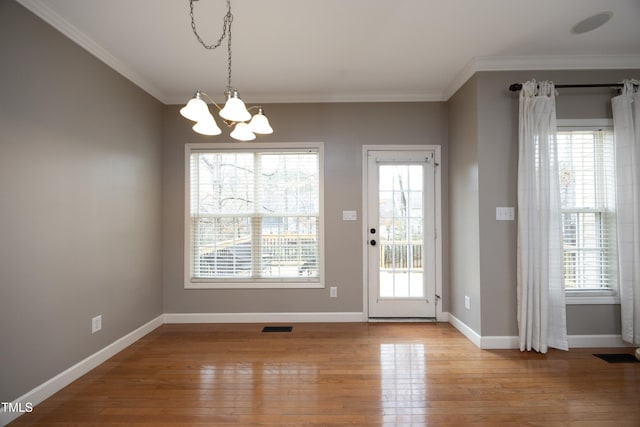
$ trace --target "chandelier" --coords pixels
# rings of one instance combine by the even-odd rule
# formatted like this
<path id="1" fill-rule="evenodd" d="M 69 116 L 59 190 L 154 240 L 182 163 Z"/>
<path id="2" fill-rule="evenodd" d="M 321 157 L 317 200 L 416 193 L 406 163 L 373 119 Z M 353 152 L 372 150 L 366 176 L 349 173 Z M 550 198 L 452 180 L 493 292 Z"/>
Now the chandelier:
<path id="1" fill-rule="evenodd" d="M 216 43 L 210 45 L 204 42 L 198 33 L 195 22 L 194 13 L 194 2 L 200 0 L 190 0 L 190 13 L 192 30 L 198 41 L 202 46 L 209 50 L 217 49 L 226 37 L 227 41 L 227 62 L 228 66 L 227 81 L 227 88 L 224 93 L 226 100 L 225 104 L 222 108 L 207 94 L 198 89 L 193 96 L 184 107 L 180 109 L 180 114 L 186 118 L 196 122 L 192 128 L 195 132 L 205 135 L 218 135 L 222 132 L 210 111 L 206 101 L 210 102 L 217 108 L 219 116 L 228 127 L 233 128 L 230 134 L 232 138 L 242 141 L 249 141 L 255 139 L 257 134 L 270 134 L 274 132 L 264 114 L 262 106 L 254 106 L 247 108 L 241 99 L 238 90 L 232 87 L 231 81 L 232 73 L 232 37 L 231 30 L 233 19 L 230 0 L 227 0 L 227 12 L 224 17 L 222 34 Z M 256 114 L 251 115 L 250 110 L 257 110 Z"/>

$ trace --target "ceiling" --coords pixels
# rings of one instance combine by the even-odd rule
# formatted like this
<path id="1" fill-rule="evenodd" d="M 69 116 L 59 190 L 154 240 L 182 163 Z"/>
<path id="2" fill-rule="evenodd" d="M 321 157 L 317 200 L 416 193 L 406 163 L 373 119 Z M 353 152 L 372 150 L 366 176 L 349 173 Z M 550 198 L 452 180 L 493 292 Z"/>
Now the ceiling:
<path id="1" fill-rule="evenodd" d="M 233 85 L 247 102 L 439 101 L 448 99 L 475 71 L 499 70 L 640 68 L 640 0 L 386 0 L 232 0 Z M 164 103 L 184 103 L 199 88 L 221 102 L 226 88 L 227 66 L 226 42 L 217 50 L 206 50 L 197 41 L 191 29 L 188 0 L 17 0 L 22 4 L 126 77 Z M 199 31 L 207 43 L 213 43 L 221 34 L 226 5 L 224 0 L 200 0 L 195 3 L 195 16 Z M 613 18 L 602 27 L 584 34 L 573 34 L 570 29 L 581 20 L 604 11 L 613 11 Z"/>

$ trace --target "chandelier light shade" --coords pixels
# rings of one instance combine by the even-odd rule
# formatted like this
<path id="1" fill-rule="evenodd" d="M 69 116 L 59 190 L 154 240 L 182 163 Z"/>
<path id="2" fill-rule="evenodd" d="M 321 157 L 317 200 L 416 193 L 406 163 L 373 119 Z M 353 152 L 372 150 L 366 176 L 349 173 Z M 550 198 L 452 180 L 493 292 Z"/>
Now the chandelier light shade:
<path id="1" fill-rule="evenodd" d="M 200 91 L 196 91 L 194 95 L 183 108 L 180 109 L 180 114 L 186 118 L 193 121 L 198 121 L 202 120 L 211 115 L 206 102 L 202 99 Z"/>
<path id="2" fill-rule="evenodd" d="M 216 107 L 219 115 L 227 126 L 234 129 L 229 135 L 234 139 L 242 141 L 249 141 L 255 139 L 257 134 L 272 134 L 273 130 L 261 106 L 252 106 L 248 108 L 241 99 L 237 89 L 233 88 L 231 83 L 232 69 L 231 28 L 233 20 L 230 1 L 227 0 L 227 12 L 224 17 L 222 35 L 215 44 L 209 45 L 205 43 L 197 32 L 194 14 L 194 2 L 200 0 L 190 0 L 191 27 L 199 43 L 207 49 L 212 50 L 220 46 L 223 40 L 227 38 L 228 63 L 227 86 L 225 93 L 226 101 L 223 109 L 205 93 L 198 90 L 185 106 L 180 109 L 180 114 L 186 118 L 197 123 L 191 128 L 196 132 L 205 135 L 220 135 L 222 132 L 211 113 L 208 105 L 203 96 Z M 249 111 L 257 108 L 257 112 L 253 117 Z"/>
<path id="3" fill-rule="evenodd" d="M 226 120 L 234 122 L 243 122 L 247 121 L 251 119 L 251 115 L 247 109 L 244 103 L 240 98 L 237 90 L 233 89 L 227 96 L 227 100 L 223 109 L 219 113 L 220 117 Z"/>
<path id="4" fill-rule="evenodd" d="M 213 136 L 214 135 L 220 135 L 222 132 L 215 121 L 212 115 L 208 113 L 206 118 L 197 122 L 192 128 L 196 132 L 205 135 Z"/>
<path id="5" fill-rule="evenodd" d="M 236 124 L 234 129 L 231 133 L 230 136 L 235 139 L 242 141 L 248 141 L 255 140 L 256 136 L 249 128 L 249 124 L 242 122 Z"/>
<path id="6" fill-rule="evenodd" d="M 254 115 L 249 123 L 249 127 L 252 132 L 258 134 L 269 134 L 273 133 L 273 130 L 269 123 L 268 119 L 263 113 L 263 108 L 259 106 L 258 111 L 259 112 Z"/>

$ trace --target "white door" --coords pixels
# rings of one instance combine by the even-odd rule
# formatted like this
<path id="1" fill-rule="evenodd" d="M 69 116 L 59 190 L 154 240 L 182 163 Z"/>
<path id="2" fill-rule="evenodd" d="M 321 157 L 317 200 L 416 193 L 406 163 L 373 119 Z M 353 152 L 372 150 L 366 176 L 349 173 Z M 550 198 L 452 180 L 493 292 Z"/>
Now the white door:
<path id="1" fill-rule="evenodd" d="M 369 151 L 367 169 L 367 231 L 368 312 L 370 318 L 432 318 L 436 317 L 435 285 L 436 279 L 435 256 L 436 225 L 435 218 L 435 151 Z"/>

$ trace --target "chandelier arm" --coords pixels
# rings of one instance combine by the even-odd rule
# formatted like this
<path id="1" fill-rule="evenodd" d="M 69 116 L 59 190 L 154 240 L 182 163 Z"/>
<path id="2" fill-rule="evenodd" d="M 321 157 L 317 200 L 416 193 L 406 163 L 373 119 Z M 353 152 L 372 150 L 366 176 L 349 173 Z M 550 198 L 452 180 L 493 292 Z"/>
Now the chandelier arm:
<path id="1" fill-rule="evenodd" d="M 200 95 L 204 97 L 214 105 L 218 110 L 219 111 L 223 108 L 215 102 L 207 93 L 200 91 Z M 233 121 L 222 118 L 223 123 L 228 127 L 230 128 L 237 124 L 238 122 Z M 256 107 L 249 107 L 248 110 L 252 109 L 253 108 L 258 108 Z"/>
<path id="2" fill-rule="evenodd" d="M 200 91 L 200 95 L 206 97 L 218 110 L 219 111 L 222 109 L 207 93 Z"/>
<path id="3" fill-rule="evenodd" d="M 212 50 L 218 48 L 221 44 L 225 37 L 229 34 L 229 39 L 230 37 L 231 22 L 233 21 L 233 16 L 231 13 L 231 9 L 230 0 L 227 0 L 227 12 L 224 17 L 223 22 L 223 29 L 222 33 L 220 37 L 216 43 L 210 45 L 204 42 L 197 30 L 194 13 L 194 2 L 199 0 L 190 0 L 190 12 L 191 24 L 192 30 L 198 41 L 201 45 L 207 49 Z"/>

